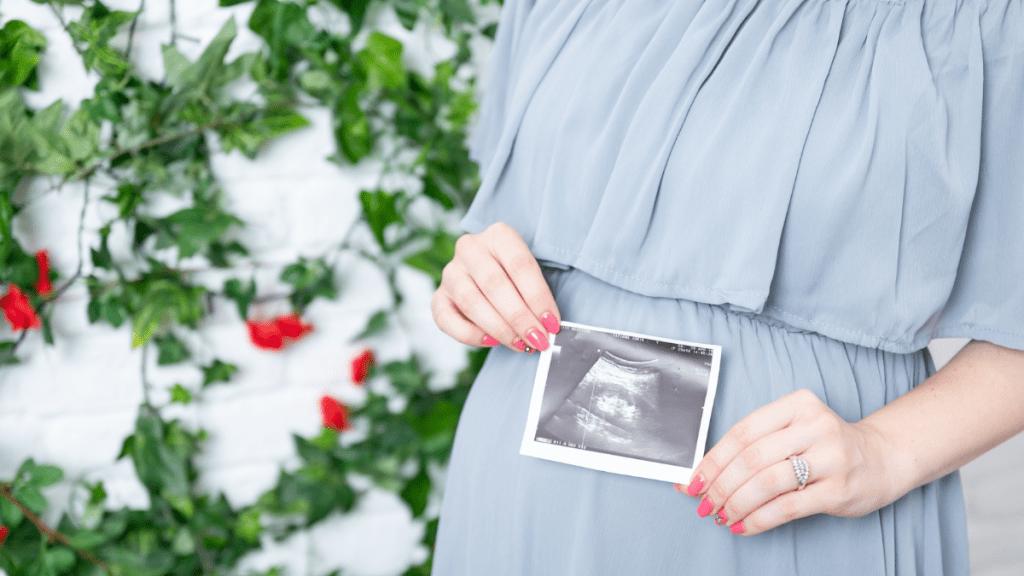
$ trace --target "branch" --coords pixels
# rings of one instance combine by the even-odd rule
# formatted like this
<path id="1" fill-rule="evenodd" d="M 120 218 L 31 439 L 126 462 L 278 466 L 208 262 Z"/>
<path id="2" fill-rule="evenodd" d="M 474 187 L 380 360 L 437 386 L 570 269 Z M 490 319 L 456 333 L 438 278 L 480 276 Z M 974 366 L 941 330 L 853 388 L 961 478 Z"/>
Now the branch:
<path id="1" fill-rule="evenodd" d="M 79 556 L 106 571 L 110 573 L 110 567 L 105 563 L 86 551 L 73 547 L 65 535 L 57 531 L 52 529 L 14 497 L 9 490 L 14 486 L 9 483 L 0 484 L 0 494 L 19 509 L 26 519 L 35 525 L 39 532 L 47 538 L 48 543 L 59 542 L 70 549 L 76 552 Z"/>

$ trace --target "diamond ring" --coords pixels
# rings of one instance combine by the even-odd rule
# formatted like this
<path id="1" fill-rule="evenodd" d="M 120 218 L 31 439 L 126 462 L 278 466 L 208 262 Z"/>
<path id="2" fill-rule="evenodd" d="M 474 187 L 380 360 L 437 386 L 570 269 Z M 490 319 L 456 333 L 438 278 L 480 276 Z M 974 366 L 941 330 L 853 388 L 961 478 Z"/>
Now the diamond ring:
<path id="1" fill-rule="evenodd" d="M 789 458 L 793 465 L 794 471 L 796 475 L 798 483 L 796 490 L 801 490 L 805 487 L 809 477 L 809 468 L 805 460 L 799 456 L 794 455 Z"/>

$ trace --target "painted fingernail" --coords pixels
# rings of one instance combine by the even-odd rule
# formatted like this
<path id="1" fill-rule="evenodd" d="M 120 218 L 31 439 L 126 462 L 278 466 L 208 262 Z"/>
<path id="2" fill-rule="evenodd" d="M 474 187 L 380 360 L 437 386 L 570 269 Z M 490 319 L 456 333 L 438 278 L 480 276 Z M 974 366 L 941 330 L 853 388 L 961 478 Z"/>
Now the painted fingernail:
<path id="1" fill-rule="evenodd" d="M 518 350 L 522 352 L 526 352 L 526 345 L 524 341 L 518 338 L 516 338 L 511 344 Z"/>
<path id="2" fill-rule="evenodd" d="M 690 496 L 696 496 L 704 486 L 704 481 L 701 475 L 697 475 L 688 486 L 686 492 Z"/>
<path id="3" fill-rule="evenodd" d="M 549 313 L 545 313 L 541 318 L 541 322 L 544 327 L 549 333 L 556 334 L 559 332 L 560 328 L 559 322 L 553 314 Z"/>
<path id="4" fill-rule="evenodd" d="M 490 347 L 498 345 L 499 343 L 497 340 L 488 334 L 485 334 L 482 339 L 482 345 L 485 346 Z"/>
<path id="5" fill-rule="evenodd" d="M 684 490 L 682 485 L 678 483 L 674 483 L 674 488 L 676 492 L 684 493 Z"/>
<path id="6" fill-rule="evenodd" d="M 728 517 L 725 511 L 724 507 L 717 512 L 718 519 L 715 523 L 723 524 L 728 522 Z"/>
<path id="7" fill-rule="evenodd" d="M 713 508 L 713 504 L 707 496 L 701 502 L 697 510 L 697 514 L 702 518 L 707 517 L 711 512 Z"/>
<path id="8" fill-rule="evenodd" d="M 537 330 L 532 330 L 527 334 L 527 338 L 534 348 L 538 349 L 542 351 L 546 350 L 549 346 L 547 339 L 542 336 Z"/>
<path id="9" fill-rule="evenodd" d="M 743 520 L 731 525 L 730 530 L 732 534 L 740 534 L 744 532 L 745 528 L 743 524 Z"/>

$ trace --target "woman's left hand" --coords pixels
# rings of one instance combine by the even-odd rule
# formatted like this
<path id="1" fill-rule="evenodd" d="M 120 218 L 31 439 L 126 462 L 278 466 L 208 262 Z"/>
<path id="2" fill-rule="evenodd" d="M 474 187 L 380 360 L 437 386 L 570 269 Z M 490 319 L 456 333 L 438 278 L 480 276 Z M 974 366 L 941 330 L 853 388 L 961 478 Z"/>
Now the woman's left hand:
<path id="1" fill-rule="evenodd" d="M 734 534 L 755 535 L 795 519 L 819 513 L 845 517 L 859 517 L 894 501 L 899 495 L 887 466 L 889 449 L 880 434 L 863 423 L 852 424 L 845 421 L 808 390 L 798 390 L 755 411 L 732 427 L 706 455 L 695 469 L 688 486 L 676 485 L 677 490 L 702 499 L 697 512 L 702 517 L 714 514 L 718 523 L 729 525 Z M 809 476 L 804 489 L 798 491 L 798 480 L 789 456 L 801 456 L 809 467 Z"/>

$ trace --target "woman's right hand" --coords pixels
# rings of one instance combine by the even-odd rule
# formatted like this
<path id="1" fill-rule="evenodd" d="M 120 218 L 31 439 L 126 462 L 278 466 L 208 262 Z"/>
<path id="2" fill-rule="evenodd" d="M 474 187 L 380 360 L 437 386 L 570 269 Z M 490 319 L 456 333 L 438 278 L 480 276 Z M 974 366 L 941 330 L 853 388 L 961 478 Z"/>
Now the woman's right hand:
<path id="1" fill-rule="evenodd" d="M 560 318 L 556 304 L 538 263 L 516 230 L 504 223 L 495 223 L 479 234 L 466 234 L 456 241 L 454 259 L 443 268 L 441 284 L 432 298 L 431 307 L 434 319 L 440 329 L 462 343 L 474 346 L 494 346 L 501 343 L 517 351 L 547 350 L 549 333 L 558 333 Z"/>

